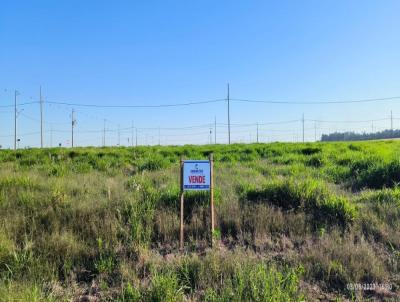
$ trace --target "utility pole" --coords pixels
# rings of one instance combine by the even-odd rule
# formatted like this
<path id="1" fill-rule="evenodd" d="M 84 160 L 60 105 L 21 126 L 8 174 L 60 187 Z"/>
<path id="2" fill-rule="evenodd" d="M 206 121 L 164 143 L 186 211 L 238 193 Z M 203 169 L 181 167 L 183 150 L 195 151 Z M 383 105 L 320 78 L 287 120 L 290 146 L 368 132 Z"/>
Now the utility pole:
<path id="1" fill-rule="evenodd" d="M 305 131 L 304 126 L 304 114 L 303 112 L 302 119 L 302 138 L 303 144 L 305 142 L 304 131 Z"/>
<path id="2" fill-rule="evenodd" d="M 393 132 L 393 120 L 392 109 L 391 112 L 391 132 Z"/>
<path id="3" fill-rule="evenodd" d="M 40 92 L 39 90 L 40 98 L 39 97 L 40 105 L 40 122 L 41 132 L 40 130 L 41 134 L 41 148 L 43 148 L 43 103 L 42 94 L 41 85 L 40 88 Z"/>
<path id="4" fill-rule="evenodd" d="M 74 109 L 72 109 L 71 120 L 71 145 L 73 149 L 74 145 L 74 127 L 76 123 L 75 119 L 74 118 Z"/>
<path id="5" fill-rule="evenodd" d="M 372 120 L 371 126 L 372 134 L 374 131 L 374 127 L 373 122 Z"/>
<path id="6" fill-rule="evenodd" d="M 134 122 L 132 119 L 132 123 L 131 136 L 131 145 L 133 148 L 134 142 Z"/>
<path id="7" fill-rule="evenodd" d="M 106 143 L 106 119 L 104 119 L 103 124 L 103 147 L 105 147 Z"/>
<path id="8" fill-rule="evenodd" d="M 229 82 L 227 85 L 227 95 L 228 111 L 228 144 L 232 143 L 231 142 L 230 124 L 230 93 Z"/>
<path id="9" fill-rule="evenodd" d="M 317 141 L 317 130 L 316 121 L 314 124 L 314 128 L 315 142 Z"/>
<path id="10" fill-rule="evenodd" d="M 50 146 L 52 149 L 53 135 L 53 127 L 51 124 L 50 133 Z"/>
<path id="11" fill-rule="evenodd" d="M 218 143 L 217 142 L 217 134 L 216 121 L 216 117 L 215 115 L 214 126 L 214 144 Z"/>
<path id="12" fill-rule="evenodd" d="M 18 92 L 16 89 L 14 92 L 14 150 L 16 150 L 17 146 L 17 98 Z"/>
<path id="13" fill-rule="evenodd" d="M 120 146 L 120 126 L 118 123 L 118 146 Z"/>
<path id="14" fill-rule="evenodd" d="M 259 142 L 259 126 L 257 121 L 257 131 L 256 138 L 258 144 Z"/>
<path id="15" fill-rule="evenodd" d="M 137 132 L 137 128 L 135 128 L 135 137 L 136 143 L 135 141 L 136 148 L 138 145 L 138 139 Z"/>
<path id="16" fill-rule="evenodd" d="M 209 133 L 209 143 L 211 146 L 212 142 L 212 129 L 210 126 Z"/>

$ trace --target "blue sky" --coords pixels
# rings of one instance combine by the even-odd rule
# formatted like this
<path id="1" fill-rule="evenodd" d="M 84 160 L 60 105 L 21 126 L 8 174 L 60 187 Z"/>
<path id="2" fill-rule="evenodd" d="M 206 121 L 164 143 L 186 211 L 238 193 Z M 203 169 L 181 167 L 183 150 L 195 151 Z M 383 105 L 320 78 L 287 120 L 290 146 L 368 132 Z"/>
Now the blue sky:
<path id="1" fill-rule="evenodd" d="M 20 91 L 18 102 L 37 101 L 41 84 L 44 100 L 84 104 L 123 104 L 128 105 L 181 103 L 226 98 L 226 83 L 230 83 L 232 98 L 287 101 L 344 100 L 400 96 L 400 1 L 126 1 L 2 1 L 0 12 L 0 105 L 13 104 L 13 89 Z M 218 124 L 227 123 L 225 102 L 185 107 L 150 109 L 115 109 L 75 107 L 77 122 L 75 139 L 78 145 L 98 145 L 102 143 L 103 118 L 107 118 L 107 129 L 130 128 L 133 120 L 138 129 L 138 144 L 157 144 L 159 126 L 162 144 L 205 143 L 209 141 L 209 127 L 180 130 L 163 129 L 213 123 L 215 116 Z M 382 119 L 389 117 L 391 109 L 395 118 L 400 118 L 400 106 L 399 100 L 359 104 L 299 105 L 231 103 L 231 123 L 236 124 L 265 123 L 300 119 L 304 112 L 305 118 L 329 121 Z M 45 104 L 45 145 L 69 144 L 69 117 L 72 106 Z M 19 106 L 18 131 L 21 146 L 39 146 L 39 105 Z M 260 141 L 291 140 L 301 139 L 301 122 L 287 124 L 261 125 L 259 131 Z M 372 123 L 317 123 L 306 121 L 306 140 L 314 140 L 314 126 L 318 134 L 343 129 L 371 131 Z M 6 148 L 13 145 L 13 108 L 2 107 L 0 111 L 0 144 Z M 256 127 L 233 126 L 232 141 L 255 141 Z M 226 126 L 218 125 L 217 142 L 227 142 Z M 107 144 L 116 144 L 118 140 L 117 132 L 109 131 L 106 137 Z M 127 144 L 132 131 L 121 131 L 120 144 Z M 374 129 L 390 128 L 390 120 L 374 123 Z M 400 129 L 400 120 L 394 120 L 395 127 Z"/>

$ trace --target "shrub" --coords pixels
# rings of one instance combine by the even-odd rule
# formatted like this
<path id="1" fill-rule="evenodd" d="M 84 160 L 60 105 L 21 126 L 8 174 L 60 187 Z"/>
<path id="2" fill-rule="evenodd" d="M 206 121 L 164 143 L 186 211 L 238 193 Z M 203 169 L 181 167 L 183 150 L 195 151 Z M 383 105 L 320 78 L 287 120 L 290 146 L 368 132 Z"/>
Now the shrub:
<path id="1" fill-rule="evenodd" d="M 315 147 L 306 147 L 304 148 L 299 150 L 301 154 L 306 155 L 313 155 L 317 153 L 319 153 L 323 150 L 321 148 Z"/>
<path id="2" fill-rule="evenodd" d="M 355 207 L 351 205 L 349 201 L 343 197 L 332 194 L 323 182 L 310 179 L 303 181 L 296 181 L 292 179 L 284 179 L 267 182 L 261 189 L 251 189 L 246 192 L 245 198 L 250 201 L 257 202 L 269 202 L 286 210 L 302 210 L 313 215 L 313 219 L 316 225 L 321 224 L 337 224 L 344 227 L 353 221 L 356 214 Z"/>
<path id="3" fill-rule="evenodd" d="M 138 169 L 139 171 L 143 171 L 147 170 L 148 171 L 152 171 L 159 170 L 166 167 L 169 163 L 166 159 L 160 156 L 155 156 L 144 159 L 143 159 L 137 162 Z"/>
<path id="4" fill-rule="evenodd" d="M 181 287 L 179 287 L 178 280 L 176 274 L 168 272 L 163 274 L 155 274 L 152 278 L 150 288 L 144 291 L 143 297 L 145 301 L 162 302 L 170 302 L 183 301 L 184 299 L 183 292 Z"/>
<path id="5" fill-rule="evenodd" d="M 319 154 L 315 154 L 317 155 L 313 155 L 308 158 L 307 159 L 305 163 L 308 167 L 309 166 L 313 167 L 318 168 L 324 165 L 325 161 L 324 157 Z"/>
<path id="6" fill-rule="evenodd" d="M 392 188 L 394 189 L 385 188 L 381 190 L 377 191 L 369 191 L 365 192 L 358 198 L 358 202 L 367 203 L 365 202 L 384 204 L 396 205 L 396 204 L 400 205 L 400 188 L 398 187 Z"/>
<path id="7" fill-rule="evenodd" d="M 383 163 L 379 162 L 372 164 L 366 169 L 360 172 L 357 176 L 355 184 L 356 188 L 361 188 L 365 187 L 369 188 L 376 189 L 387 187 L 394 187 L 400 183 L 400 160 L 395 160 L 387 163 Z"/>

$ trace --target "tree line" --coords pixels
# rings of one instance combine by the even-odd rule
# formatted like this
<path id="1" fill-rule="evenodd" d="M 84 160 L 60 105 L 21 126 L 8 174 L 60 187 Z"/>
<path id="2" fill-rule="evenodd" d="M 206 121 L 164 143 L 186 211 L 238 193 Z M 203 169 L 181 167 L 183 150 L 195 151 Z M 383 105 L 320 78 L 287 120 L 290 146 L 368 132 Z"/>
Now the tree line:
<path id="1" fill-rule="evenodd" d="M 388 129 L 382 131 L 371 133 L 365 133 L 367 132 L 360 133 L 356 133 L 351 131 L 347 132 L 336 132 L 328 134 L 322 134 L 321 139 L 321 141 L 349 141 L 370 140 L 383 139 L 400 138 L 400 130 L 392 130 Z"/>

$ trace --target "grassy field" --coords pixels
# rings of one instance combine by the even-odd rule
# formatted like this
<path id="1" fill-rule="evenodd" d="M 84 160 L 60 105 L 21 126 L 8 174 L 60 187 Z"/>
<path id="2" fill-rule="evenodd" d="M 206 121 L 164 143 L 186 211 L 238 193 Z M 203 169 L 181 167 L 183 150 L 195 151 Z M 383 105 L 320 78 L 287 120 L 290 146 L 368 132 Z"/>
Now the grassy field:
<path id="1" fill-rule="evenodd" d="M 0 301 L 301 301 L 380 300 L 400 298 L 400 142 L 391 140 L 352 143 L 268 144 L 167 147 L 44 149 L 0 151 Z M 179 158 L 206 159 L 210 152 L 214 152 L 215 164 L 217 230 L 214 235 L 217 245 L 212 249 L 208 248 L 210 219 L 208 197 L 201 192 L 188 194 L 185 201 L 186 244 L 184 254 L 179 253 Z M 389 284 L 391 289 L 379 287 L 374 290 L 351 290 L 350 284 Z"/>

